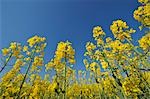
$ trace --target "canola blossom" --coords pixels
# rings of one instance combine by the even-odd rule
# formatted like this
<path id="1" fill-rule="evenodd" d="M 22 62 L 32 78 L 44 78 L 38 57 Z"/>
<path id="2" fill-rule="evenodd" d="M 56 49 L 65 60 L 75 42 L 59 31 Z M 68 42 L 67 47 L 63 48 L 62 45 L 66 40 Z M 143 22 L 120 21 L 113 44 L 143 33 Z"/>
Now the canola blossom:
<path id="1" fill-rule="evenodd" d="M 85 50 L 83 62 L 84 64 L 85 70 L 77 70 L 73 67 L 76 62 L 75 53 L 75 49 L 70 41 L 60 41 L 57 45 L 57 47 L 53 57 L 46 63 L 45 56 L 45 49 L 47 45 L 46 38 L 42 37 L 36 35 L 28 39 L 25 46 L 18 42 L 11 42 L 9 47 L 3 48 L 1 50 L 3 62 L 0 66 L 0 75 L 3 73 L 2 77 L 0 79 L 0 99 L 150 99 L 150 29 L 150 0 L 137 0 L 142 4 L 134 11 L 133 16 L 140 24 L 139 29 L 145 31 L 143 35 L 138 41 L 138 45 L 133 44 L 133 40 L 132 33 L 138 33 L 139 30 L 136 30 L 129 26 L 129 24 L 122 19 L 114 20 L 110 26 L 110 29 L 114 37 L 108 37 L 105 32 L 101 26 L 95 26 L 91 32 L 91 36 L 93 36 L 93 41 L 88 41 L 85 45 Z M 7 67 L 9 67 L 10 63 L 12 64 L 11 68 L 6 72 Z M 40 74 L 44 72 L 44 77 Z"/>

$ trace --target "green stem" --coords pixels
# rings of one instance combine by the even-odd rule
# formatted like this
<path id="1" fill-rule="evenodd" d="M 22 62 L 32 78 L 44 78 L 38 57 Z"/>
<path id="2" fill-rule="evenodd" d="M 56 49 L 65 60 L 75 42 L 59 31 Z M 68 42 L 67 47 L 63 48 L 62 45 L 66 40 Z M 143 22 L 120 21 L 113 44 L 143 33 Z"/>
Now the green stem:
<path id="1" fill-rule="evenodd" d="M 20 94 L 24 83 L 27 75 L 31 66 L 32 61 L 30 61 L 30 62 L 27 69 L 24 77 L 20 87 L 17 99 L 21 98 L 20 97 Z"/>
<path id="2" fill-rule="evenodd" d="M 98 84 L 99 96 L 100 99 L 101 99 L 100 87 L 98 82 L 96 81 L 97 85 Z M 94 74 L 95 76 L 95 81 L 96 79 L 97 81 L 97 73 L 96 71 L 96 76 L 95 73 Z"/>
<path id="3" fill-rule="evenodd" d="M 105 56 L 103 52 L 103 54 L 104 60 L 108 63 L 108 67 L 109 66 L 112 73 L 113 79 L 114 77 L 118 85 L 120 85 L 122 88 L 122 85 L 120 81 L 120 79 L 119 79 L 115 76 L 114 72 L 111 67 L 111 66 Z"/>
<path id="4" fill-rule="evenodd" d="M 67 80 L 66 82 L 66 72 L 67 66 L 66 68 L 67 64 L 67 60 L 66 57 L 67 53 L 65 51 L 65 68 L 64 73 L 65 71 L 65 75 L 64 88 L 64 99 L 66 99 L 66 88 L 67 90 L 66 86 L 67 88 L 66 84 Z"/>
<path id="5" fill-rule="evenodd" d="M 10 55 L 4 64 L 5 65 L 1 68 L 0 73 L 2 72 L 7 65 L 7 64 L 11 58 L 13 54 L 11 53 Z"/>
<path id="6" fill-rule="evenodd" d="M 128 43 L 132 46 L 135 52 L 139 55 L 141 55 L 141 53 L 137 50 L 129 39 L 126 39 Z"/>
<path id="7" fill-rule="evenodd" d="M 126 99 L 126 97 L 122 89 L 122 83 L 120 82 L 120 78 L 119 80 L 115 75 L 114 72 L 111 67 L 109 63 L 104 54 L 103 52 L 103 54 L 104 60 L 108 63 L 108 67 L 109 66 L 112 73 L 113 78 L 114 78 L 119 86 L 119 88 L 122 92 L 123 93 L 123 97 Z"/>
<path id="8" fill-rule="evenodd" d="M 64 99 L 66 99 L 66 86 L 67 88 L 66 84 L 67 80 L 66 82 L 66 65 L 65 68 L 65 78 L 64 89 L 65 93 L 64 91 Z"/>
<path id="9" fill-rule="evenodd" d="M 36 78 L 35 76 L 32 84 L 31 87 L 32 89 L 32 85 L 33 87 L 35 83 L 34 81 L 36 80 Z M 28 94 L 27 99 L 29 99 L 31 93 L 29 93 L 29 96 Z M 30 92 L 31 92 L 31 88 L 29 91 Z"/>
<path id="10" fill-rule="evenodd" d="M 20 94 L 21 94 L 22 88 L 27 76 L 27 75 L 32 64 L 32 61 L 33 61 L 33 56 L 34 56 L 36 50 L 36 47 L 31 56 L 31 59 L 28 65 L 28 67 L 25 74 L 24 78 L 23 78 L 23 80 L 19 89 L 19 92 L 17 97 L 17 99 L 19 99 L 20 98 Z M 37 46 L 36 46 L 37 47 Z"/>

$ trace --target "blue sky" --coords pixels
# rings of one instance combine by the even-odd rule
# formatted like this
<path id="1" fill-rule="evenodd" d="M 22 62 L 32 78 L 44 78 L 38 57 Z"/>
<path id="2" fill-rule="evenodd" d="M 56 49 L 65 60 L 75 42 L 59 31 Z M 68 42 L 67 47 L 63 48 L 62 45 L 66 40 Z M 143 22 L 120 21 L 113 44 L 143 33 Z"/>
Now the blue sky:
<path id="1" fill-rule="evenodd" d="M 85 45 L 87 41 L 93 41 L 92 34 L 92 28 L 98 25 L 102 26 L 107 36 L 112 36 L 111 31 L 110 33 L 109 26 L 111 25 L 112 21 L 117 19 L 121 19 L 125 21 L 132 27 L 138 30 L 139 22 L 135 21 L 132 14 L 135 9 L 140 5 L 137 0 L 1 0 L 0 5 L 1 3 L 0 14 L 0 48 L 8 47 L 10 42 L 14 41 L 19 42 L 23 44 L 26 44 L 27 39 L 35 35 L 43 36 L 46 37 L 48 44 L 46 48 L 46 56 L 45 58 L 46 62 L 52 58 L 56 49 L 57 43 L 61 41 L 69 40 L 73 45 L 74 50 L 75 48 L 76 54 L 76 60 L 75 69 L 84 69 L 83 62 L 83 55 L 85 51 Z M 141 37 L 142 33 L 137 31 L 133 36 L 135 43 L 139 37 Z"/>

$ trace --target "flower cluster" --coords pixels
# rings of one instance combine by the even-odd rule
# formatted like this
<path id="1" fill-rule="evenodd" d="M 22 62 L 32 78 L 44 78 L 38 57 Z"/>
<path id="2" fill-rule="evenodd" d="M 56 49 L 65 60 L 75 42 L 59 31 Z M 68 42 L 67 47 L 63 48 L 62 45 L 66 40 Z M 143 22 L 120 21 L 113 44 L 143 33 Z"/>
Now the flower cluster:
<path id="1" fill-rule="evenodd" d="M 30 47 L 32 47 L 36 44 L 41 42 L 45 42 L 46 39 L 44 37 L 40 37 L 36 35 L 36 36 L 33 37 L 27 40 L 27 42 L 28 42 Z"/>
<path id="2" fill-rule="evenodd" d="M 143 47 L 143 50 L 150 50 L 150 32 L 148 33 L 139 40 L 139 44 L 142 49 Z"/>
<path id="3" fill-rule="evenodd" d="M 110 29 L 114 35 L 115 38 L 121 40 L 127 39 L 131 39 L 131 34 L 135 32 L 136 31 L 131 28 L 129 28 L 129 27 L 126 22 L 125 22 L 121 20 L 115 20 L 117 21 L 113 21 L 112 26 L 111 24 Z"/>
<path id="4" fill-rule="evenodd" d="M 75 53 L 74 49 L 72 47 L 70 42 L 66 41 L 67 42 L 62 42 L 58 43 L 57 49 L 55 53 L 55 57 L 59 59 L 57 60 L 61 60 L 63 58 L 67 58 L 65 59 L 69 60 L 70 63 L 73 64 L 75 63 L 74 57 Z"/>
<path id="5" fill-rule="evenodd" d="M 142 26 L 149 27 L 150 27 L 150 1 L 148 0 L 140 0 L 138 1 L 144 5 L 138 7 L 138 9 L 134 11 L 134 15 L 133 15 L 136 20 L 142 24 Z"/>
<path id="6" fill-rule="evenodd" d="M 0 67 L 0 99 L 149 99 L 150 93 L 150 54 L 150 34 L 149 30 L 138 40 L 139 44 L 134 45 L 131 40 L 132 40 L 131 34 L 135 32 L 135 31 L 127 25 L 127 23 L 119 19 L 113 22 L 110 28 L 114 36 L 115 37 L 106 37 L 105 33 L 101 27 L 99 26 L 94 27 L 92 32 L 95 42 L 87 42 L 85 48 L 86 49 L 83 62 L 85 66 L 85 70 L 78 70 L 74 68 L 75 60 L 75 51 L 70 42 L 59 42 L 53 57 L 46 65 L 44 60 L 45 54 L 45 49 L 47 44 L 45 37 L 35 36 L 32 37 L 27 40 L 28 45 L 23 45 L 16 42 L 12 42 L 8 48 L 2 48 L 2 55 Z M 149 21 L 150 9 L 149 11 L 150 4 L 150 0 L 137 0 L 142 4 L 134 13 L 134 18 L 140 22 L 144 28 L 150 26 Z"/>

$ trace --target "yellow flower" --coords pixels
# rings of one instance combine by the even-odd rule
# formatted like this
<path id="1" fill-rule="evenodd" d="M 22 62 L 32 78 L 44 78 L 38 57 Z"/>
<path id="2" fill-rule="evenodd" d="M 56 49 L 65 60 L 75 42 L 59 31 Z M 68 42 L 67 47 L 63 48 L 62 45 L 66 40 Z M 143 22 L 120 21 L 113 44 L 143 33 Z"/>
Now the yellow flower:
<path id="1" fill-rule="evenodd" d="M 30 47 L 32 47 L 36 44 L 41 42 L 45 42 L 46 38 L 42 37 L 40 37 L 36 35 L 36 36 L 33 37 L 27 40 L 27 42 L 28 42 Z"/>
<path id="2" fill-rule="evenodd" d="M 144 36 L 138 41 L 141 48 L 143 48 L 143 50 L 148 50 L 150 47 L 150 32 L 148 33 Z"/>
<path id="3" fill-rule="evenodd" d="M 140 81 L 137 77 L 133 77 L 131 78 L 125 78 L 125 81 L 123 83 L 123 90 L 124 90 L 126 95 L 128 96 L 132 95 L 131 96 L 137 95 L 136 96 L 141 93 L 141 91 L 139 87 Z"/>
<path id="4" fill-rule="evenodd" d="M 110 77 L 106 77 L 106 78 L 102 80 L 103 84 L 104 91 L 107 95 L 112 96 L 116 94 L 114 93 L 118 93 L 117 92 L 115 85 L 115 80 L 114 79 Z"/>
<path id="5" fill-rule="evenodd" d="M 69 63 L 74 64 L 75 64 L 75 59 L 69 59 Z"/>
<path id="6" fill-rule="evenodd" d="M 2 50 L 2 54 L 5 56 L 9 54 L 10 50 L 10 49 L 5 48 L 3 49 Z"/>
<path id="7" fill-rule="evenodd" d="M 103 45 L 104 43 L 103 39 L 102 38 L 98 38 L 97 41 L 97 46 Z"/>
<path id="8" fill-rule="evenodd" d="M 141 22 L 143 26 L 148 27 L 150 27 L 150 17 L 149 19 L 150 15 L 150 2 L 148 2 L 145 0 L 146 1 L 142 0 L 138 0 L 144 3 L 147 3 L 145 5 L 138 7 L 138 9 L 134 11 L 134 17 L 137 21 Z"/>
<path id="9" fill-rule="evenodd" d="M 34 56 L 34 60 L 33 65 L 36 66 L 43 66 L 43 58 L 36 56 L 35 58 Z"/>
<path id="10" fill-rule="evenodd" d="M 94 72 L 95 72 L 98 65 L 96 62 L 92 62 L 90 65 L 90 70 Z"/>
<path id="11" fill-rule="evenodd" d="M 17 43 L 15 42 L 13 42 L 11 43 L 9 48 L 13 50 L 16 50 L 17 46 Z"/>
<path id="12" fill-rule="evenodd" d="M 28 46 L 24 46 L 23 49 L 24 52 L 28 51 Z"/>
<path id="13" fill-rule="evenodd" d="M 107 69 L 108 67 L 108 63 L 104 61 L 101 61 L 101 64 L 103 69 Z"/>
<path id="14" fill-rule="evenodd" d="M 20 53 L 20 50 L 14 50 L 13 52 L 13 56 L 18 57 Z"/>
<path id="15" fill-rule="evenodd" d="M 136 31 L 131 28 L 130 30 L 129 27 L 126 22 L 125 22 L 121 20 L 115 20 L 117 21 L 113 21 L 112 26 L 111 24 L 110 29 L 114 35 L 114 37 L 120 40 L 124 40 L 125 38 L 130 39 L 131 39 L 131 38 L 130 34 L 135 32 Z"/>
<path id="16" fill-rule="evenodd" d="M 89 42 L 87 42 L 86 46 L 86 50 L 89 51 L 91 51 L 95 49 L 96 47 L 93 43 Z"/>
<path id="17" fill-rule="evenodd" d="M 54 92 L 55 90 L 58 86 L 56 82 L 54 82 L 48 86 L 48 89 L 50 92 Z"/>
<path id="18" fill-rule="evenodd" d="M 74 64 L 75 62 L 74 58 L 75 52 L 73 48 L 72 47 L 70 42 L 66 41 L 67 42 L 62 42 L 58 43 L 57 49 L 55 53 L 55 57 L 59 60 L 63 59 L 64 58 L 68 59 L 71 64 Z"/>
<path id="19" fill-rule="evenodd" d="M 84 58 L 83 62 L 87 70 L 89 68 L 89 64 L 86 58 L 85 60 Z"/>
<path id="20" fill-rule="evenodd" d="M 146 3 L 150 2 L 149 0 L 138 0 L 139 2 L 143 4 L 148 4 Z"/>
<path id="21" fill-rule="evenodd" d="M 98 38 L 101 36 L 105 35 L 105 34 L 100 26 L 97 26 L 93 28 L 93 37 L 97 39 Z"/>
<path id="22" fill-rule="evenodd" d="M 30 59 L 32 58 L 28 57 L 23 59 L 26 61 L 32 60 Z"/>
<path id="23" fill-rule="evenodd" d="M 40 89 L 38 85 L 34 86 L 33 90 L 31 91 L 33 91 L 32 95 L 37 98 L 37 97 L 41 97 L 39 95 Z"/>
<path id="24" fill-rule="evenodd" d="M 144 72 L 143 71 L 142 76 L 146 82 L 148 82 L 150 85 L 150 72 Z"/>
<path id="25" fill-rule="evenodd" d="M 112 38 L 108 37 L 106 39 L 106 43 L 108 43 L 112 41 Z"/>
<path id="26" fill-rule="evenodd" d="M 55 63 L 54 65 L 53 60 L 49 61 L 51 62 L 47 62 L 49 63 L 45 65 L 46 69 L 46 70 L 51 69 L 52 69 L 53 66 L 54 68 Z"/>

